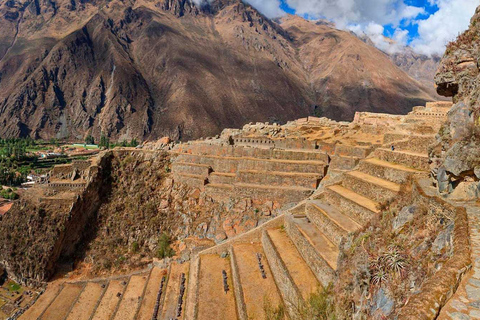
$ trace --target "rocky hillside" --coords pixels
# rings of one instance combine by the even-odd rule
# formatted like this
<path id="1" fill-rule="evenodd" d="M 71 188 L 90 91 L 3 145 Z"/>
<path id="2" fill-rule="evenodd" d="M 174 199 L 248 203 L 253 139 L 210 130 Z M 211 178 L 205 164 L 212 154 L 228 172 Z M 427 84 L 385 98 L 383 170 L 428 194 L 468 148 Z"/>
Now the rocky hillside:
<path id="1" fill-rule="evenodd" d="M 479 118 L 480 114 L 480 77 L 478 61 L 480 57 L 480 6 L 471 20 L 469 29 L 448 45 L 447 49 L 435 78 L 438 93 L 444 96 L 453 98 L 454 105 L 449 114 L 449 119 L 440 132 L 437 145 L 432 151 L 431 156 L 437 161 L 438 171 L 436 177 L 441 192 L 451 193 L 455 196 L 466 198 L 478 198 L 478 182 L 480 178 L 480 150 L 479 146 L 480 138 Z"/>
<path id="2" fill-rule="evenodd" d="M 216 0 L 200 8 L 188 0 L 88 1 L 64 0 L 50 1 L 10 0 L 0 3 L 0 135 L 83 139 L 88 133 L 98 138 L 103 133 L 115 139 L 152 138 L 168 135 L 185 140 L 219 133 L 224 127 L 238 127 L 251 121 L 290 120 L 313 114 L 330 116 L 336 119 L 352 119 L 355 110 L 406 113 L 411 107 L 433 99 L 428 90 L 394 65 L 378 50 L 362 42 L 352 35 L 321 24 L 310 23 L 298 17 L 288 17 L 278 24 L 265 18 L 253 8 L 237 0 Z"/>
<path id="3" fill-rule="evenodd" d="M 155 257 L 165 257 L 159 252 L 163 237 L 167 236 L 171 241 L 182 240 L 184 244 L 189 242 L 186 238 L 193 237 L 192 241 L 198 245 L 197 239 L 210 239 L 210 245 L 245 232 L 270 219 L 276 212 L 265 212 L 250 201 L 233 200 L 225 203 L 217 202 L 198 189 L 174 182 L 172 178 L 170 156 L 163 151 L 137 152 L 112 151 L 101 155 L 97 172 L 90 177 L 86 189 L 72 199 L 69 192 L 53 195 L 54 201 L 39 201 L 39 193 L 49 189 L 39 186 L 28 190 L 21 201 L 15 203 L 11 210 L 0 218 L 0 264 L 6 268 L 10 276 L 21 282 L 36 284 L 49 279 L 57 269 L 59 263 L 75 264 L 77 272 L 97 275 L 106 272 L 125 272 L 133 268 L 145 267 Z M 176 252 L 183 259 L 189 259 L 190 248 L 184 246 Z"/>

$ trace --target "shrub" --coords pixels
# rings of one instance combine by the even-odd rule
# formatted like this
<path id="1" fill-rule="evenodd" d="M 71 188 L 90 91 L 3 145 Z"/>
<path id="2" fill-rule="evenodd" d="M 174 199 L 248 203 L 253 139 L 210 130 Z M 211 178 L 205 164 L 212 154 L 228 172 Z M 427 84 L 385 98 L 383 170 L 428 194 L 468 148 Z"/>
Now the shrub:
<path id="1" fill-rule="evenodd" d="M 160 237 L 158 242 L 157 255 L 156 253 L 157 258 L 162 259 L 174 256 L 175 255 L 175 251 L 171 248 L 171 241 L 170 236 L 166 233 L 164 231 Z"/>
<path id="2" fill-rule="evenodd" d="M 137 253 L 139 250 L 139 243 L 136 241 L 135 240 L 132 244 L 131 249 L 133 253 Z"/>
<path id="3" fill-rule="evenodd" d="M 324 288 L 319 288 L 316 292 L 312 293 L 307 301 L 301 305 L 299 310 L 301 319 L 312 320 L 336 320 L 335 309 L 335 305 L 333 299 L 332 284 Z"/>
<path id="4" fill-rule="evenodd" d="M 265 320 L 281 320 L 285 319 L 285 309 L 282 303 L 280 305 L 276 307 L 272 306 L 271 300 L 266 297 L 264 299 L 264 304 Z"/>

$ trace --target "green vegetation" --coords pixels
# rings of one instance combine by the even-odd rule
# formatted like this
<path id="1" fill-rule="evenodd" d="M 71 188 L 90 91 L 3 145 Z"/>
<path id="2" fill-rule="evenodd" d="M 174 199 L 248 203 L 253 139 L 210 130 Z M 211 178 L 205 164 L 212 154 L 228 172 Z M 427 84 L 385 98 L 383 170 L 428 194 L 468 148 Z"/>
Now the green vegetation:
<path id="1" fill-rule="evenodd" d="M 98 145 L 100 148 L 111 149 L 109 148 L 122 147 L 135 147 L 139 145 L 138 141 L 134 138 L 129 141 L 125 140 L 121 141 L 122 142 L 117 141 L 116 143 L 112 143 L 110 142 L 110 138 L 106 136 L 102 133 L 101 136 L 100 141 Z M 93 139 L 93 138 L 94 137 L 90 138 Z"/>
<path id="2" fill-rule="evenodd" d="M 156 256 L 158 257 L 156 258 L 162 259 L 174 256 L 175 255 L 175 251 L 171 248 L 171 240 L 170 236 L 166 233 L 164 231 L 160 237 L 158 243 L 158 247 Z"/>
<path id="3" fill-rule="evenodd" d="M 265 320 L 281 320 L 285 319 L 285 308 L 283 304 L 280 304 L 280 305 L 276 307 L 272 306 L 271 300 L 267 298 L 269 297 L 265 297 L 264 300 L 264 304 Z"/>
<path id="4" fill-rule="evenodd" d="M 109 149 L 110 147 L 110 140 L 106 135 L 105 137 L 104 133 L 101 133 L 100 144 L 99 142 L 99 147 Z"/>
<path id="5" fill-rule="evenodd" d="M 8 188 L 9 189 L 4 189 L 0 190 L 0 197 L 5 199 L 14 200 L 18 199 L 18 197 L 19 197 L 17 193 L 15 193 L 16 189 Z"/>
<path id="6" fill-rule="evenodd" d="M 297 313 L 299 319 L 312 320 L 333 320 L 337 319 L 335 311 L 334 297 L 332 289 L 333 287 L 331 284 L 325 288 L 321 287 L 311 294 L 307 300 L 299 302 Z M 282 304 L 276 307 L 272 306 L 271 302 L 268 298 L 264 298 L 264 304 L 265 320 L 280 320 L 285 319 L 285 308 Z"/>
<path id="7" fill-rule="evenodd" d="M 90 145 L 96 144 L 95 143 L 95 141 L 93 136 L 89 135 L 85 138 L 85 144 Z"/>
<path id="8" fill-rule="evenodd" d="M 9 291 L 12 292 L 20 291 L 21 287 L 20 285 L 13 281 L 9 281 L 7 285 Z"/>
<path id="9" fill-rule="evenodd" d="M 135 240 L 132 244 L 131 248 L 133 253 L 137 253 L 139 250 L 139 243 L 136 241 Z"/>
<path id="10" fill-rule="evenodd" d="M 336 320 L 335 307 L 333 299 L 332 285 L 331 284 L 325 288 L 320 288 L 315 292 L 311 294 L 308 300 L 301 305 L 299 311 L 301 319 L 316 320 Z"/>
<path id="11" fill-rule="evenodd" d="M 36 142 L 29 138 L 21 139 L 0 139 L 0 184 L 12 186 L 19 185 L 26 181 L 26 176 L 30 173 L 33 168 L 32 163 L 36 162 L 36 157 L 31 155 L 28 150 L 36 147 Z"/>

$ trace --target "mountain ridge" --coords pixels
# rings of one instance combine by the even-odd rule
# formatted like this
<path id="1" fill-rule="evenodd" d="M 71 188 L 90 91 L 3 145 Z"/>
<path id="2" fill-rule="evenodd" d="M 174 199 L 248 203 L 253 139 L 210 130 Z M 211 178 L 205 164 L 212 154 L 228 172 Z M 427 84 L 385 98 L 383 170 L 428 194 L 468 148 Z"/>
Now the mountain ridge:
<path id="1" fill-rule="evenodd" d="M 313 114 L 327 116 L 340 120 L 352 119 L 355 111 L 375 111 L 406 114 L 413 106 L 433 99 L 427 89 L 382 58 L 378 50 L 356 42 L 347 33 L 292 17 L 285 17 L 280 24 L 267 19 L 251 6 L 238 0 L 217 0 L 199 8 L 186 0 L 108 2 L 44 1 L 20 2 L 11 0 L 0 7 L 0 13 L 4 28 L 0 27 L 0 81 L 0 137 L 27 136 L 46 139 L 53 137 L 60 138 L 81 139 L 89 133 L 98 138 L 102 133 L 116 139 L 140 138 L 147 139 L 168 135 L 176 139 L 189 139 L 218 134 L 224 127 L 239 127 L 251 121 L 286 121 Z M 328 64 L 317 62 L 309 72 L 304 61 L 328 60 L 340 52 L 344 60 L 325 74 Z M 333 34 L 342 44 L 329 43 L 320 56 L 322 45 L 306 39 Z M 367 70 L 356 70 L 355 54 L 369 61 Z M 369 54 L 386 66 L 384 71 L 373 70 Z M 356 72 L 347 84 L 341 78 L 349 74 L 346 64 Z M 296 31 L 300 25 L 304 30 Z"/>

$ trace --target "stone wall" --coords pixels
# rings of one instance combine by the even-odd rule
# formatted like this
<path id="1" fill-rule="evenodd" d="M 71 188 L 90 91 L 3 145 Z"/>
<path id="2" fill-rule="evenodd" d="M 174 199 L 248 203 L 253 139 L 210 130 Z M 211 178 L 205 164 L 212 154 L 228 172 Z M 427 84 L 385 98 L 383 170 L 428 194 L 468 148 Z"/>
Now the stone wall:
<path id="1" fill-rule="evenodd" d="M 288 234 L 290 238 L 296 246 L 298 251 L 302 257 L 307 263 L 322 286 L 326 287 L 334 280 L 335 276 L 335 272 L 319 254 L 317 250 L 312 245 L 305 237 L 298 228 L 296 224 L 292 220 L 292 216 L 288 216 L 285 218 L 286 222 L 285 226 Z"/>
<path id="2" fill-rule="evenodd" d="M 279 253 L 276 248 L 266 230 L 264 231 L 262 237 L 262 242 L 265 255 L 272 273 L 276 275 L 274 278 L 277 286 L 285 303 L 286 309 L 291 319 L 297 320 L 301 320 L 298 313 L 299 305 L 302 301 L 302 297 L 298 288 L 295 284 L 287 268 L 280 257 Z"/>
<path id="3" fill-rule="evenodd" d="M 386 126 L 393 126 L 401 122 L 404 118 L 404 116 L 378 113 L 362 112 L 356 112 L 354 117 L 353 124 L 358 125 L 363 125 Z"/>

